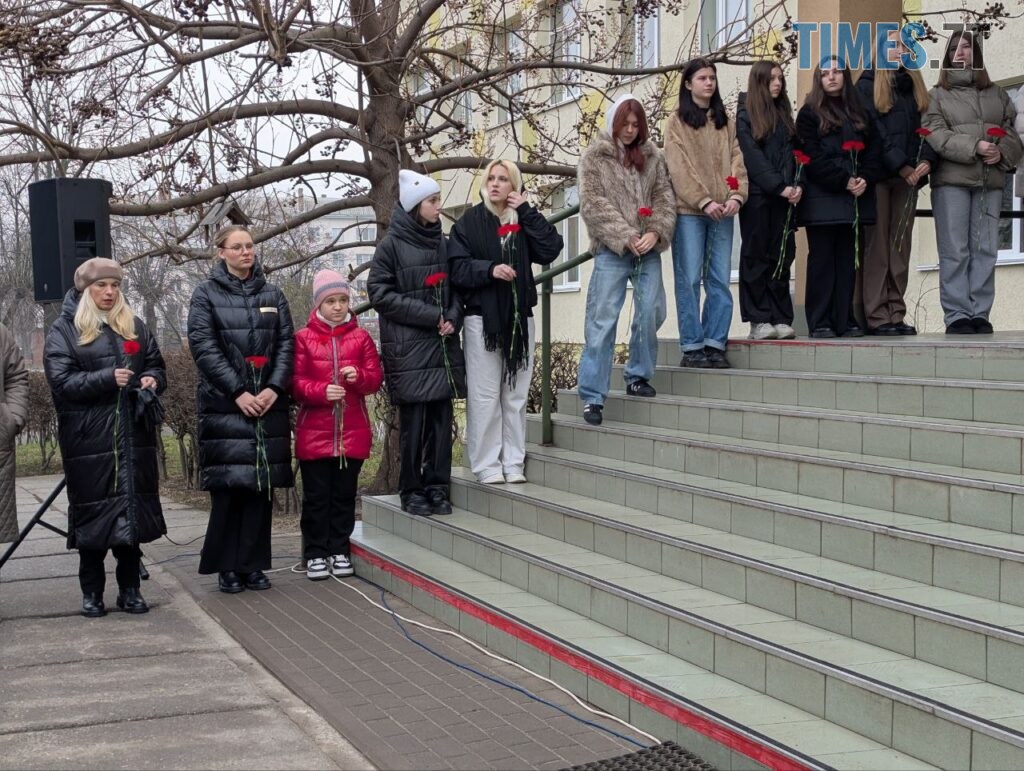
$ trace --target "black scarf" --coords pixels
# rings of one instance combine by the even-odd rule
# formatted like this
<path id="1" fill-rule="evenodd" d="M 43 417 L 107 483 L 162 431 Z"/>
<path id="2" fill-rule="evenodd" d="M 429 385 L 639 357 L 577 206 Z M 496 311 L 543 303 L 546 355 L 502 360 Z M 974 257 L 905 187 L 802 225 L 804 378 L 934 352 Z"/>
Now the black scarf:
<path id="1" fill-rule="evenodd" d="M 507 237 L 504 248 L 497 232 L 502 223 L 483 204 L 477 204 L 466 213 L 466 233 L 472 258 L 488 260 L 494 263 L 511 263 L 517 275 L 513 282 L 494 280 L 478 291 L 482 315 L 485 347 L 489 351 L 500 351 L 504 365 L 504 377 L 511 389 L 515 387 L 518 372 L 526 368 L 529 353 L 527 339 L 530 290 L 533 282 L 528 243 L 522 230 Z M 519 313 L 519 328 L 514 330 L 516 309 Z M 514 304 L 513 283 L 516 290 Z"/>

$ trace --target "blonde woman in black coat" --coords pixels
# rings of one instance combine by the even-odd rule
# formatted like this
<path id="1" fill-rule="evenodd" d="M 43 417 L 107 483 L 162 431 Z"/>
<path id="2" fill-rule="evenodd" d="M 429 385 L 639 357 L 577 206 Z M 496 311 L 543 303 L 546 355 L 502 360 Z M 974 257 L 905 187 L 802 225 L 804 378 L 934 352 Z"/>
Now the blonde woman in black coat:
<path id="1" fill-rule="evenodd" d="M 80 582 L 83 595 L 82 616 L 99 617 L 106 614 L 103 596 L 105 581 L 104 559 L 109 548 L 117 559 L 118 607 L 131 615 L 149 611 L 140 593 L 140 544 L 155 540 L 166 532 L 159 496 L 155 425 L 137 418 L 137 403 L 149 401 L 142 391 L 161 392 L 166 386 L 165 365 L 155 340 L 143 322 L 133 314 L 120 292 L 122 269 L 113 259 L 93 258 L 82 264 L 75 273 L 75 287 L 66 294 L 60 315 L 47 335 L 44 351 L 44 366 L 58 415 L 58 435 L 69 500 L 69 548 L 78 548 L 80 559 Z"/>

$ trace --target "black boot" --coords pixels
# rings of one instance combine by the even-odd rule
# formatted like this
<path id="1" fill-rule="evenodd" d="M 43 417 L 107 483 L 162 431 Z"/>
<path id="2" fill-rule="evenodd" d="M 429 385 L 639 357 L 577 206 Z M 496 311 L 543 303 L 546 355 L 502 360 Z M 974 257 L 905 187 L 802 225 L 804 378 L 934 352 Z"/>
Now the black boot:
<path id="1" fill-rule="evenodd" d="M 128 587 L 120 589 L 116 602 L 117 607 L 127 613 L 132 614 L 141 614 L 146 613 L 150 610 L 148 605 L 141 595 L 139 589 L 134 587 Z"/>
<path id="2" fill-rule="evenodd" d="M 220 572 L 218 579 L 218 585 L 221 592 L 228 593 L 237 593 L 243 591 L 244 587 L 238 574 L 232 571 Z"/>
<path id="3" fill-rule="evenodd" d="M 245 588 L 253 590 L 263 590 L 271 588 L 271 583 L 268 577 L 261 570 L 257 570 L 248 573 L 245 577 L 244 582 Z"/>
<path id="4" fill-rule="evenodd" d="M 106 615 L 106 610 L 102 595 L 102 593 L 94 592 L 83 593 L 83 597 L 81 615 L 85 617 L 94 618 L 101 617 Z"/>
<path id="5" fill-rule="evenodd" d="M 429 516 L 434 513 L 429 501 L 423 491 L 415 491 L 402 496 L 402 501 L 401 506 L 402 510 L 413 515 L 420 516 Z"/>
<path id="6" fill-rule="evenodd" d="M 448 515 L 452 513 L 452 505 L 449 500 L 447 491 L 444 486 L 432 486 L 425 489 L 425 496 L 430 508 L 432 514 L 437 515 Z"/>

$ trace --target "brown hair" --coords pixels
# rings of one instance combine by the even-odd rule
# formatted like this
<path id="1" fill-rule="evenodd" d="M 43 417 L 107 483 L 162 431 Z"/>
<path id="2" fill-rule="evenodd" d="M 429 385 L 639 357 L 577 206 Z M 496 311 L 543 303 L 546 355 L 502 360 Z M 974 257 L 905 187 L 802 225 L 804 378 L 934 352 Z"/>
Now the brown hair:
<path id="1" fill-rule="evenodd" d="M 773 70 L 781 65 L 771 61 L 759 61 L 752 66 L 749 74 L 745 105 L 750 121 L 754 140 L 760 142 L 772 135 L 781 120 L 791 137 L 795 134 L 791 103 L 786 90 L 785 78 L 782 82 L 782 89 L 776 100 L 771 97 L 770 87 Z"/>
<path id="2" fill-rule="evenodd" d="M 893 92 L 897 70 L 880 70 L 876 69 L 873 88 L 873 99 L 875 108 L 882 114 L 887 114 L 892 108 L 894 103 Z M 915 103 L 919 113 L 926 112 L 929 102 L 928 92 L 920 71 L 915 69 L 900 68 L 911 78 Z"/>
<path id="3" fill-rule="evenodd" d="M 979 37 L 974 32 L 965 29 L 951 35 L 946 48 L 938 78 L 938 86 L 949 91 L 951 87 L 948 78 L 948 71 L 966 69 L 963 63 L 953 63 L 952 58 L 961 39 L 966 38 L 971 42 L 973 56 L 972 61 L 972 67 L 974 74 L 973 84 L 976 89 L 984 90 L 993 84 L 985 66 L 983 54 Z"/>
<path id="4" fill-rule="evenodd" d="M 239 224 L 231 224 L 222 227 L 216 231 L 213 240 L 215 247 L 219 249 L 224 247 L 229 236 L 236 232 L 242 232 L 251 233 L 247 226 Z"/>
<path id="5" fill-rule="evenodd" d="M 644 172 L 645 158 L 642 148 L 649 138 L 649 131 L 646 114 L 640 102 L 634 99 L 629 99 L 622 103 L 615 113 L 611 130 L 612 138 L 616 139 L 625 126 L 626 121 L 631 114 L 635 116 L 639 124 L 637 136 L 631 144 L 624 145 L 625 149 L 623 164 L 625 168 L 633 168 L 640 173 Z"/>
<path id="6" fill-rule="evenodd" d="M 849 122 L 859 131 L 867 129 L 868 119 L 859 97 L 854 88 L 849 68 L 841 58 L 834 56 L 825 59 L 814 69 L 812 87 L 805 100 L 805 105 L 811 106 L 819 117 L 819 132 L 822 137 Z M 838 103 L 825 92 L 821 83 L 823 65 L 830 65 L 834 62 L 843 72 L 843 84 Z"/>

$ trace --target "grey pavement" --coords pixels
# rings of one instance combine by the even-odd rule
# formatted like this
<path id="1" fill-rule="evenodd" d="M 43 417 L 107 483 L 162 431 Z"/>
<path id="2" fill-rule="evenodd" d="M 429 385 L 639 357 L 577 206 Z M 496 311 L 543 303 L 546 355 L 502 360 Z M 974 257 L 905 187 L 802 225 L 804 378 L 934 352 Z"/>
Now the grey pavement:
<path id="1" fill-rule="evenodd" d="M 379 601 L 379 591 L 359 578 L 315 583 L 287 569 L 298 560 L 300 541 L 295 533 L 274 533 L 273 589 L 228 596 L 217 591 L 215 578 L 195 573 L 207 514 L 172 502 L 164 504 L 170 539 L 145 546 L 153 577 L 142 589 L 153 610 L 141 618 L 113 612 L 102 620 L 85 620 L 78 615 L 77 555 L 67 553 L 60 538 L 38 527 L 0 577 L 0 687 L 8 711 L 0 713 L 0 767 L 327 768 L 447 769 L 557 769 L 624 754 L 638 748 L 510 690 L 447 664 L 406 639 L 390 616 L 372 607 L 350 587 L 358 587 Z M 487 657 L 460 640 L 410 626 L 412 636 L 452 659 L 512 682 L 577 715 L 594 719 L 569 698 L 543 681 Z M 19 515 L 26 521 L 59 477 L 19 479 Z M 401 615 L 441 628 L 444 624 L 390 594 L 387 602 Z M 109 559 L 107 601 L 111 606 L 116 590 Z M 615 723 L 594 720 L 621 733 L 630 733 Z M 65 519 L 58 513 L 49 519 L 60 526 Z"/>

